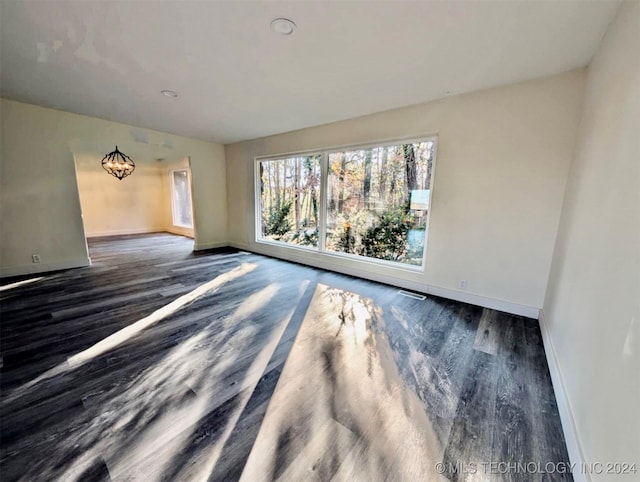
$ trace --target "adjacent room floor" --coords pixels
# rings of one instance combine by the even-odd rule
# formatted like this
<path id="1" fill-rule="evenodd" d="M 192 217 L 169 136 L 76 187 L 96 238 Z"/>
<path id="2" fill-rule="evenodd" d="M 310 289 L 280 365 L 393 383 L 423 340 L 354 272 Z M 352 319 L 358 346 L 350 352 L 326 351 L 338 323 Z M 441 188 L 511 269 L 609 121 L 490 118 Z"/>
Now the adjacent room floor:
<path id="1" fill-rule="evenodd" d="M 567 474 L 505 473 L 482 464 L 504 462 L 569 463 L 537 321 L 436 297 L 421 300 L 403 296 L 396 288 L 256 255 L 232 251 L 191 252 L 192 241 L 177 236 L 159 234 L 90 240 L 92 267 L 49 274 L 37 280 L 0 292 L 2 307 L 2 389 L 1 476 L 3 481 L 76 480 L 349 480 L 572 480 Z"/>

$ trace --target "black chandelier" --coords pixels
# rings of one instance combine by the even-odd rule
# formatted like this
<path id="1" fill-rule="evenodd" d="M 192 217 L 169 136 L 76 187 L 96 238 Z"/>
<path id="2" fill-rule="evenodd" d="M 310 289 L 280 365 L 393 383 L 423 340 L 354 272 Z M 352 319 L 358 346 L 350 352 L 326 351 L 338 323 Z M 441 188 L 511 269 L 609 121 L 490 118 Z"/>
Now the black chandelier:
<path id="1" fill-rule="evenodd" d="M 115 150 L 106 155 L 101 162 L 103 168 L 110 174 L 120 180 L 130 175 L 135 169 L 135 163 L 129 156 L 119 151 L 117 145 Z"/>

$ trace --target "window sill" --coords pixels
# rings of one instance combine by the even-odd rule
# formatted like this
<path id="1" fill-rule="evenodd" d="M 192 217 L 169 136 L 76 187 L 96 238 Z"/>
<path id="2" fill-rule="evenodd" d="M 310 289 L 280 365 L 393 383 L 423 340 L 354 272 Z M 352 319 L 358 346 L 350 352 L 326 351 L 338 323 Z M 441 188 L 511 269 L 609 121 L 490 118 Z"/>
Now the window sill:
<path id="1" fill-rule="evenodd" d="M 324 258 L 328 261 L 333 262 L 337 262 L 345 260 L 351 260 L 364 265 L 387 268 L 391 270 L 413 273 L 425 273 L 425 264 L 423 260 L 422 265 L 412 265 L 391 261 L 367 257 L 346 253 L 342 253 L 328 250 L 322 251 L 316 247 L 310 247 L 282 242 L 262 239 L 259 238 L 255 240 L 256 244 L 261 244 L 294 251 L 298 251 L 302 253 L 311 253 L 317 255 L 320 260 Z"/>

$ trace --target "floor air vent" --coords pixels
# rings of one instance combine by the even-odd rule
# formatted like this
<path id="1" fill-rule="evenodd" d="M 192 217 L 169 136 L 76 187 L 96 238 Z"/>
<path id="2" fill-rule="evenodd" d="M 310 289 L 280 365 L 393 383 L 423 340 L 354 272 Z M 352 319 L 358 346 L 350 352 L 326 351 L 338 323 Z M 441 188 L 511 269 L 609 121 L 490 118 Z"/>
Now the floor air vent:
<path id="1" fill-rule="evenodd" d="M 403 296 L 421 301 L 426 299 L 426 296 L 424 295 L 419 294 L 403 290 L 399 290 L 398 293 Z"/>

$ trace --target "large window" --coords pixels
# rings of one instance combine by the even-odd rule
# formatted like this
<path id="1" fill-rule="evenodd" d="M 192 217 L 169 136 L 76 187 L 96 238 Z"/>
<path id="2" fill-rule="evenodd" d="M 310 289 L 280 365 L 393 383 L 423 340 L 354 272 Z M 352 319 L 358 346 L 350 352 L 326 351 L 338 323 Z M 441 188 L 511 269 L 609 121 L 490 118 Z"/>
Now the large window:
<path id="1" fill-rule="evenodd" d="M 417 141 L 388 143 L 370 146 L 324 151 L 316 154 L 296 156 L 278 159 L 258 160 L 257 167 L 259 198 L 258 240 L 300 245 L 323 252 L 341 256 L 360 257 L 418 267 L 424 264 L 435 156 L 435 138 Z"/>
<path id="2" fill-rule="evenodd" d="M 328 163 L 326 245 L 327 250 L 422 266 L 425 244 L 434 147 L 434 142 L 424 142 L 328 152 Z"/>
<path id="3" fill-rule="evenodd" d="M 192 228 L 193 226 L 192 211 L 191 194 L 188 169 L 172 170 L 171 173 L 172 210 L 173 225 L 181 227 Z"/>
<path id="4" fill-rule="evenodd" d="M 259 162 L 259 178 L 261 209 L 260 235 L 262 239 L 313 247 L 318 246 L 320 172 L 321 160 L 320 154 L 315 154 Z"/>

